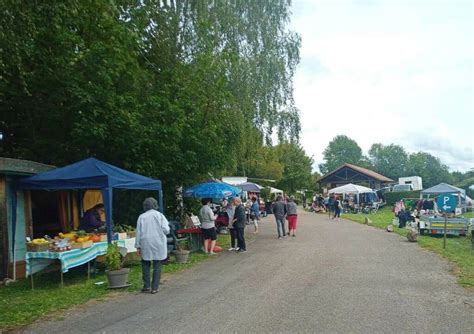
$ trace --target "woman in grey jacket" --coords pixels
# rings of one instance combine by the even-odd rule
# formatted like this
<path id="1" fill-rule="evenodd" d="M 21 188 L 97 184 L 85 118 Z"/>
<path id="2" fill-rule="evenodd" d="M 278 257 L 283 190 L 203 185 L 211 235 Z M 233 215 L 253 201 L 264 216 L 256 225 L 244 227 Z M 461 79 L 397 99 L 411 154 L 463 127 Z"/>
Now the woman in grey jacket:
<path id="1" fill-rule="evenodd" d="M 287 204 L 287 216 L 289 232 L 288 235 L 292 235 L 294 238 L 295 236 L 297 221 L 297 207 L 294 201 L 294 196 L 291 196 L 288 203 Z"/>

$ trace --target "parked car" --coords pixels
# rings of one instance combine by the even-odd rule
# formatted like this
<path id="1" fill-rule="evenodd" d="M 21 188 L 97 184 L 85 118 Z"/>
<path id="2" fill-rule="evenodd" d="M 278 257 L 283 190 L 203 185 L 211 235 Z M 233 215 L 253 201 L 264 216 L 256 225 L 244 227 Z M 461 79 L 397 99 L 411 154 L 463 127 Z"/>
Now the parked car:
<path id="1" fill-rule="evenodd" d="M 393 186 L 392 192 L 402 192 L 413 191 L 413 187 L 412 184 L 398 184 Z"/>

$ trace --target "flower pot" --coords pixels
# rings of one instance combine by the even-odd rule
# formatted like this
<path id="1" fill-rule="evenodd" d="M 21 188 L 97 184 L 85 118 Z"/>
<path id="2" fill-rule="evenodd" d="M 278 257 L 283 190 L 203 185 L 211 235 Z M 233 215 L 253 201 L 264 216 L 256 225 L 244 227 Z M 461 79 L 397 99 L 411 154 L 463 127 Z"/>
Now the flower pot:
<path id="1" fill-rule="evenodd" d="M 109 288 L 118 288 L 125 287 L 129 286 L 128 281 L 128 277 L 130 269 L 128 268 L 122 268 L 122 269 L 110 271 L 106 271 L 107 276 L 109 284 Z"/>
<path id="2" fill-rule="evenodd" d="M 175 257 L 176 263 L 183 264 L 187 263 L 190 251 L 188 250 L 174 250 L 176 251 L 172 251 L 172 253 Z"/>

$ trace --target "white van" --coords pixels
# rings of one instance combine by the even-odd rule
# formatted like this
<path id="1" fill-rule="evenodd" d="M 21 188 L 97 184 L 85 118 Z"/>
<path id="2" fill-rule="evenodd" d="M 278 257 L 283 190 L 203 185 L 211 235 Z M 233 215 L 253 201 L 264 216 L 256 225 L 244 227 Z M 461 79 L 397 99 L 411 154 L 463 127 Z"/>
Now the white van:
<path id="1" fill-rule="evenodd" d="M 399 184 L 394 186 L 393 187 L 392 192 L 404 192 L 413 191 L 413 185 L 411 184 Z"/>

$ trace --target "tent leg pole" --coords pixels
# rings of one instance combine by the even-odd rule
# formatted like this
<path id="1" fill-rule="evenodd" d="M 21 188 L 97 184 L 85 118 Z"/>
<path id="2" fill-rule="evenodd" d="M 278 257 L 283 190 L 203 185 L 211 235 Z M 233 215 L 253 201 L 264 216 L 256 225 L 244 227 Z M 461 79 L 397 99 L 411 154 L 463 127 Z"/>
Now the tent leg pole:
<path id="1" fill-rule="evenodd" d="M 61 270 L 61 288 L 65 287 L 64 286 L 64 281 L 62 269 Z"/>
<path id="2" fill-rule="evenodd" d="M 34 274 L 30 273 L 31 281 L 31 287 L 33 291 L 34 289 L 34 282 L 33 275 Z"/>
<path id="3" fill-rule="evenodd" d="M 89 282 L 90 279 L 90 260 L 87 264 L 87 276 Z"/>

